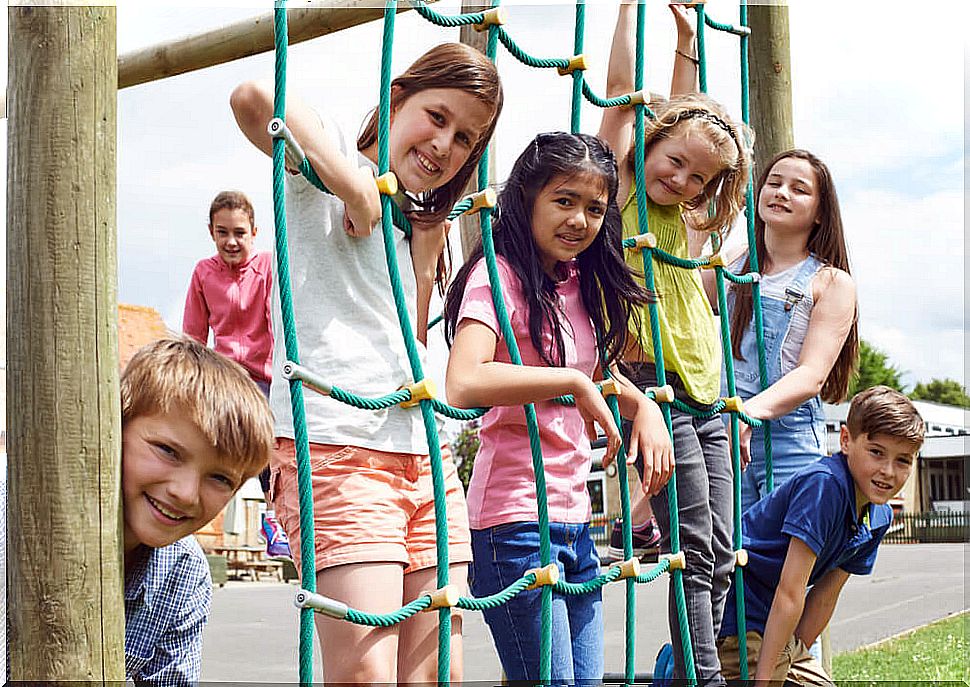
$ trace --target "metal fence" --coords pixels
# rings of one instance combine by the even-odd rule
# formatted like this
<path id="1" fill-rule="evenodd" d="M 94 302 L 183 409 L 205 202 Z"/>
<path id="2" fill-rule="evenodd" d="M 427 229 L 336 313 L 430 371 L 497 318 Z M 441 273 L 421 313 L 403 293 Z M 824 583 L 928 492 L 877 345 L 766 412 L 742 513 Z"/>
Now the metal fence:
<path id="1" fill-rule="evenodd" d="M 891 528 L 883 541 L 887 543 L 957 543 L 970 541 L 970 511 L 945 512 L 932 512 L 895 514 Z"/>

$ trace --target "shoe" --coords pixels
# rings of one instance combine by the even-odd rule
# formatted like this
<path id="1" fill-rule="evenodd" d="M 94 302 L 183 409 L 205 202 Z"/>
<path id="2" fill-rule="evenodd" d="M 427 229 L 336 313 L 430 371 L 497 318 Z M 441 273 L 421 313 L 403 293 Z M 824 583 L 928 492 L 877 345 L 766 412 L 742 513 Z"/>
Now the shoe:
<path id="1" fill-rule="evenodd" d="M 661 532 L 655 518 L 651 517 L 645 524 L 632 527 L 633 556 L 639 558 L 656 560 L 658 556 L 661 537 Z M 616 519 L 613 524 L 607 555 L 609 559 L 617 561 L 624 560 L 622 520 Z"/>
<path id="2" fill-rule="evenodd" d="M 674 661 L 672 645 L 668 643 L 664 644 L 657 656 L 654 671 L 652 675 L 652 683 L 653 687 L 670 687 L 673 682 L 673 673 Z"/>
<path id="3" fill-rule="evenodd" d="M 277 520 L 275 514 L 267 513 L 262 514 L 261 533 L 267 544 L 266 555 L 271 558 L 276 557 L 283 557 L 290 558 L 291 554 L 287 536 Z"/>

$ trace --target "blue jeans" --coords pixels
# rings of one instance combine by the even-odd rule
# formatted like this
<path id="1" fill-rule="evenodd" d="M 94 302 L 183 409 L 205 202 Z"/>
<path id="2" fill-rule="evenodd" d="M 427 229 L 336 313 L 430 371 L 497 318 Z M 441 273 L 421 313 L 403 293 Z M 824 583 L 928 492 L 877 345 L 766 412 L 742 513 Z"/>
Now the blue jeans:
<path id="1" fill-rule="evenodd" d="M 604 670 L 602 599 L 600 589 L 583 595 L 561 595 L 554 592 L 552 606 L 552 654 L 551 677 L 554 684 L 600 684 Z M 540 567 L 538 522 L 518 522 L 505 524 L 482 530 L 472 530 L 473 561 L 469 573 L 470 588 L 475 597 L 481 597 L 497 593 L 523 576 L 528 569 Z M 507 678 L 511 680 L 535 680 L 539 679 L 540 645 L 541 588 L 522 592 L 506 604 L 483 612 Z M 588 581 L 599 574 L 599 559 L 587 524 L 550 523 L 551 561 L 559 566 L 562 580 L 575 583 Z"/>
<path id="2" fill-rule="evenodd" d="M 733 478 L 726 431 L 719 416 L 702 420 L 671 408 L 679 523 L 680 546 L 686 557 L 686 568 L 683 573 L 686 611 L 696 676 L 700 685 L 724 685 L 715 641 L 719 631 L 734 564 L 732 540 L 733 528 Z M 686 672 L 672 574 L 668 594 L 668 624 L 674 652 L 674 680 L 685 680 Z M 651 505 L 662 532 L 661 551 L 670 552 L 670 516 L 667 489 L 651 498 Z M 632 364 L 630 380 L 641 389 L 656 385 L 655 367 L 651 364 Z M 673 387 L 677 398 L 694 405 L 676 374 L 667 373 L 666 381 Z M 624 439 L 629 437 L 630 423 L 624 421 Z M 642 464 L 638 455 L 636 468 L 642 473 Z"/>

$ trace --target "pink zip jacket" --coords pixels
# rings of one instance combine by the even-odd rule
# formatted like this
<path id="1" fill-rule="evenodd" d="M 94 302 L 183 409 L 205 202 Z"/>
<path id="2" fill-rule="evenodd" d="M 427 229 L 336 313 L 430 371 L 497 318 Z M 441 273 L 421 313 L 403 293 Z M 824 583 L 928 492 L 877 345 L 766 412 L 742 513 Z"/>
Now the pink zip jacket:
<path id="1" fill-rule="evenodd" d="M 273 340 L 270 301 L 272 289 L 272 254 L 265 252 L 255 255 L 247 262 L 236 268 L 229 266 L 217 255 L 198 262 L 194 270 L 186 299 L 183 317 L 183 332 L 203 343 L 207 342 L 209 328 L 214 332 L 215 350 L 240 363 L 255 380 L 269 382 L 272 377 L 272 362 Z"/>

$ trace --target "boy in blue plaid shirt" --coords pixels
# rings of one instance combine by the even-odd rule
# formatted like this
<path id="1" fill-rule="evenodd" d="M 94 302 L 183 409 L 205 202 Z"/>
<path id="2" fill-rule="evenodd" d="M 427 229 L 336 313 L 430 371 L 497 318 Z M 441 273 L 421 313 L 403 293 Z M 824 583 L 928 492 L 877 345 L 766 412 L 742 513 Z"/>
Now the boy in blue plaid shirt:
<path id="1" fill-rule="evenodd" d="M 194 685 L 200 678 L 202 633 L 209 611 L 212 584 L 205 554 L 191 535 L 212 520 L 247 479 L 257 474 L 267 464 L 273 441 L 272 418 L 267 401 L 242 367 L 192 339 L 165 339 L 150 344 L 135 354 L 121 378 L 122 434 L 122 480 L 124 535 L 126 639 L 126 677 L 136 683 L 161 687 Z"/>

